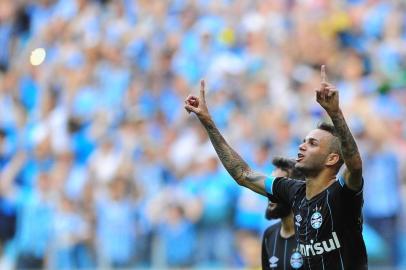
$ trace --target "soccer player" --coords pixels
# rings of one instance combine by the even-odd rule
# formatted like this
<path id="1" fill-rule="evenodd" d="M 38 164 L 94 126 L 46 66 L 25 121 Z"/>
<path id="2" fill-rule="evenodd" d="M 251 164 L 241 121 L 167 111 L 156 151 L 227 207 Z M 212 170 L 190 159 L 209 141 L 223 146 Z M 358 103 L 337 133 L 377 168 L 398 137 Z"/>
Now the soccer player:
<path id="1" fill-rule="evenodd" d="M 281 219 L 281 221 L 267 228 L 264 234 L 262 244 L 262 269 L 266 270 L 291 269 L 303 269 L 303 257 L 298 251 L 298 246 L 294 236 L 295 232 L 293 218 L 293 213 L 290 207 L 282 203 L 273 203 L 269 201 L 265 216 L 268 219 Z M 277 157 L 272 160 L 272 164 L 276 167 L 272 174 L 275 177 L 287 177 L 295 179 L 304 179 L 303 173 L 295 168 L 295 160 Z"/>
<path id="2" fill-rule="evenodd" d="M 362 161 L 355 141 L 347 125 L 339 104 L 339 97 L 337 89 L 326 80 L 325 65 L 321 69 L 321 81 L 320 88 L 316 90 L 316 100 L 325 110 L 331 119 L 333 125 L 323 123 L 313 130 L 309 132 L 299 147 L 296 168 L 300 169 L 305 176 L 305 182 L 277 177 L 270 177 L 258 172 L 253 171 L 247 164 L 228 144 L 215 125 L 208 110 L 205 99 L 205 82 L 201 81 L 200 96 L 188 96 L 185 101 L 185 110 L 195 113 L 206 131 L 220 159 L 224 166 L 237 183 L 265 196 L 275 202 L 281 202 L 290 206 L 294 214 L 296 238 L 300 252 L 304 258 L 304 269 L 324 269 L 328 270 L 341 269 L 367 269 L 367 258 L 365 245 L 362 236 L 362 213 L 363 195 Z M 338 172 L 344 162 L 346 167 L 341 177 L 337 178 Z"/>

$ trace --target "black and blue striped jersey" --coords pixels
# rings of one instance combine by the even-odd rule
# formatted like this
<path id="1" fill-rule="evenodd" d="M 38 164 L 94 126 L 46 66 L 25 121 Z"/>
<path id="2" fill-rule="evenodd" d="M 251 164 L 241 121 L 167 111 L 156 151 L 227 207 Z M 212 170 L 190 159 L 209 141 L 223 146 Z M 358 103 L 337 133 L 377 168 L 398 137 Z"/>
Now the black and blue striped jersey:
<path id="1" fill-rule="evenodd" d="M 279 222 L 267 228 L 264 234 L 262 242 L 262 270 L 292 270 L 303 269 L 303 258 L 298 249 L 298 245 L 294 236 L 287 238 L 283 238 L 280 234 L 281 227 L 281 223 Z"/>
<path id="2" fill-rule="evenodd" d="M 304 269 L 347 270 L 358 269 L 367 269 L 367 259 L 366 250 L 362 234 L 362 215 L 363 197 L 362 190 L 356 193 L 345 186 L 344 180 L 336 181 L 323 191 L 309 200 L 306 197 L 306 186 L 305 182 L 284 178 L 268 178 L 265 184 L 267 193 L 270 200 L 277 203 L 284 203 L 291 206 L 294 215 L 295 235 L 299 251 L 303 257 Z"/>

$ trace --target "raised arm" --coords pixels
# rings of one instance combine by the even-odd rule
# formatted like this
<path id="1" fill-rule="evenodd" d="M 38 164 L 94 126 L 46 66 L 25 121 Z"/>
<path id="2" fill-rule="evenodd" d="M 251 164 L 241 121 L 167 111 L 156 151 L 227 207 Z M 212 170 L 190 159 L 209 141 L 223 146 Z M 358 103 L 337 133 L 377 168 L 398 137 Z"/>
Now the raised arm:
<path id="1" fill-rule="evenodd" d="M 205 83 L 202 79 L 201 84 L 200 93 L 199 97 L 189 95 L 185 101 L 185 107 L 186 111 L 195 113 L 203 126 L 206 130 L 214 148 L 223 165 L 229 173 L 238 184 L 246 187 L 262 195 L 266 195 L 265 188 L 265 181 L 267 177 L 264 174 L 252 171 L 248 165 L 239 155 L 235 150 L 231 148 L 217 128 L 209 113 L 205 98 Z"/>
<path id="2" fill-rule="evenodd" d="M 321 88 L 316 91 L 317 101 L 326 111 L 333 123 L 339 138 L 340 139 L 342 156 L 346 167 L 344 174 L 344 179 L 347 187 L 355 191 L 360 191 L 362 184 L 362 160 L 356 143 L 346 122 L 343 114 L 339 106 L 339 94 L 336 88 L 331 84 L 327 82 L 325 67 L 324 64 L 321 68 Z"/>

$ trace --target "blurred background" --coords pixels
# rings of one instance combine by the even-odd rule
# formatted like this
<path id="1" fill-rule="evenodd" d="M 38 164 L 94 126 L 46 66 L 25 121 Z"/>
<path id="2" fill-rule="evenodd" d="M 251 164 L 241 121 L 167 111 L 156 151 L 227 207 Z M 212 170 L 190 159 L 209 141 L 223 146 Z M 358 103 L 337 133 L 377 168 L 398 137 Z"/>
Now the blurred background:
<path id="1" fill-rule="evenodd" d="M 205 77 L 208 87 L 208 104 L 216 123 L 229 142 L 253 168 L 271 174 L 273 156 L 295 157 L 301 139 L 326 116 L 315 100 L 314 89 L 319 85 L 319 66 L 326 63 L 329 78 L 339 88 L 341 105 L 361 151 L 364 163 L 364 234 L 371 266 L 405 269 L 406 265 L 406 81 L 406 2 L 377 0 L 155 0 L 0 0 L 0 268 L 99 269 L 189 267 L 238 268 L 252 269 L 260 267 L 260 240 L 264 229 L 272 223 L 263 217 L 268 200 L 237 185 L 222 167 L 197 119 L 183 111 L 183 101 L 188 94 L 197 93 L 200 79 Z"/>

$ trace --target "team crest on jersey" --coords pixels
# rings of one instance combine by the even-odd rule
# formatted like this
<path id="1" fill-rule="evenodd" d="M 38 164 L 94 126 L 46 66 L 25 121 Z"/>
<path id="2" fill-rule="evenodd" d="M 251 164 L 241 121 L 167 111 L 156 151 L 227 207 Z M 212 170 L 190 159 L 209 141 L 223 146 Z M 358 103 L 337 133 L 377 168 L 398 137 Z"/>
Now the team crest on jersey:
<path id="1" fill-rule="evenodd" d="M 279 260 L 276 256 L 273 256 L 269 259 L 270 267 L 271 268 L 277 267 L 277 264 Z"/>
<path id="2" fill-rule="evenodd" d="M 303 258 L 301 254 L 300 253 L 296 251 L 291 255 L 290 262 L 292 268 L 294 269 L 298 269 L 302 267 L 303 265 Z"/>
<path id="3" fill-rule="evenodd" d="M 315 229 L 319 229 L 321 227 L 322 223 L 322 216 L 320 212 L 317 211 L 313 213 L 311 217 L 311 226 Z"/>
<path id="4" fill-rule="evenodd" d="M 300 222 L 302 221 L 302 218 L 300 214 L 299 214 L 295 216 L 295 224 L 298 226 L 300 226 Z"/>

